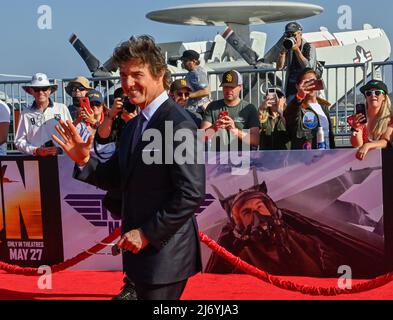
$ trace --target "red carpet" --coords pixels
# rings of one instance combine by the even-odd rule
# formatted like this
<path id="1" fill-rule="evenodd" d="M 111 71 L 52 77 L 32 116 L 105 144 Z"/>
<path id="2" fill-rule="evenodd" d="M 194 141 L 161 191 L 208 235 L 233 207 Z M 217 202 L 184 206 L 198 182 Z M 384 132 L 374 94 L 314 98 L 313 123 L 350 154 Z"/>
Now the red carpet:
<path id="1" fill-rule="evenodd" d="M 71 271 L 65 271 L 52 275 L 52 290 L 40 290 L 37 285 L 38 277 L 30 277 L 10 275 L 0 271 L 0 300 L 92 300 L 101 299 L 106 300 L 118 293 L 122 282 L 122 272 Z M 247 275 L 225 275 L 199 274 L 189 280 L 182 299 L 187 300 L 255 300 L 288 299 L 292 300 L 307 299 L 349 299 L 353 300 L 376 299 L 393 300 L 393 282 L 381 288 L 360 294 L 348 295 L 343 295 L 336 297 L 320 297 L 306 296 L 301 294 L 280 289 Z M 318 279 L 290 277 L 285 277 L 289 281 L 315 286 L 333 286 L 337 284 L 337 280 L 329 279 Z"/>

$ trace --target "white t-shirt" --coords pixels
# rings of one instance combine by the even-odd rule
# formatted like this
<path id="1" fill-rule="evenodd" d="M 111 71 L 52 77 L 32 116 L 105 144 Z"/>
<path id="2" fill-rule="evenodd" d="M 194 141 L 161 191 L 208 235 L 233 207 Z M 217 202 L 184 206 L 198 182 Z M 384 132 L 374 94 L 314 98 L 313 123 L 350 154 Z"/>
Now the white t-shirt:
<path id="1" fill-rule="evenodd" d="M 7 104 L 0 100 L 0 123 L 10 123 L 10 109 Z M 5 142 L 4 144 L 0 145 L 0 155 L 6 155 L 7 153 L 7 143 Z"/>
<path id="2" fill-rule="evenodd" d="M 319 123 L 320 125 L 323 129 L 325 142 L 326 144 L 326 149 L 330 149 L 329 132 L 329 121 L 325 113 L 319 103 L 309 103 L 309 105 L 312 109 L 317 115 L 319 119 Z"/>
<path id="3" fill-rule="evenodd" d="M 61 139 L 55 128 L 61 118 L 64 122 L 68 120 L 72 121 L 72 119 L 68 109 L 64 104 L 54 102 L 52 106 L 50 106 L 43 112 L 35 108 L 34 104 L 22 112 L 15 138 L 15 144 L 18 150 L 26 154 L 33 155 L 35 150 L 50 140 L 54 142 L 52 138 L 53 133 Z"/>

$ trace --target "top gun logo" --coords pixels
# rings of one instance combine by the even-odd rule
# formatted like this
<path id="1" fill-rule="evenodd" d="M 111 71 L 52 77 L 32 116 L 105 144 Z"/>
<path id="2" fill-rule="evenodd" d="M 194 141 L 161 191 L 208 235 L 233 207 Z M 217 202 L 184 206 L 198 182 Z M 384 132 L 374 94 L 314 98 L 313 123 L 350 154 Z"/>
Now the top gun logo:
<path id="1" fill-rule="evenodd" d="M 110 235 L 114 230 L 120 226 L 120 220 L 115 220 L 108 214 L 108 210 L 103 206 L 103 202 L 104 194 L 96 195 L 98 194 L 68 194 L 65 198 L 66 203 L 70 205 L 73 209 L 79 213 L 95 227 L 107 227 Z"/>
<path id="2" fill-rule="evenodd" d="M 76 211 L 79 213 L 95 227 L 108 227 L 109 233 L 112 233 L 116 228 L 120 226 L 120 220 L 115 220 L 108 214 L 108 210 L 104 207 L 102 201 L 105 195 L 89 194 L 70 194 L 65 197 L 65 201 Z M 202 214 L 204 210 L 208 208 L 215 200 L 214 196 L 210 194 L 206 194 L 204 200 L 201 205 L 195 213 L 197 215 Z"/>

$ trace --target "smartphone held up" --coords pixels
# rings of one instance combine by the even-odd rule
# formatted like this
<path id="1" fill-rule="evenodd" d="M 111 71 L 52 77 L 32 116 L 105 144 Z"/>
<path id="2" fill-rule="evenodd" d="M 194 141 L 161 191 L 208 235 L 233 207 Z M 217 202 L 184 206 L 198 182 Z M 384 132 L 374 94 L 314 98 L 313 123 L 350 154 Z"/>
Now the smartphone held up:
<path id="1" fill-rule="evenodd" d="M 221 119 L 228 116 L 228 111 L 224 111 L 220 112 L 218 116 L 219 118 L 220 119 Z"/>
<path id="2" fill-rule="evenodd" d="M 83 98 L 79 98 L 79 104 L 80 108 L 84 109 L 86 113 L 92 113 L 92 108 L 91 110 L 90 102 L 89 98 L 85 97 L 81 97 Z"/>
<path id="3" fill-rule="evenodd" d="M 313 81 L 314 89 L 315 90 L 319 91 L 324 90 L 324 84 L 322 79 L 317 79 Z"/>
<path id="4" fill-rule="evenodd" d="M 367 123 L 367 114 L 366 105 L 363 103 L 357 103 L 355 107 L 355 113 L 358 114 L 362 114 L 364 118 L 360 123 L 363 124 Z"/>

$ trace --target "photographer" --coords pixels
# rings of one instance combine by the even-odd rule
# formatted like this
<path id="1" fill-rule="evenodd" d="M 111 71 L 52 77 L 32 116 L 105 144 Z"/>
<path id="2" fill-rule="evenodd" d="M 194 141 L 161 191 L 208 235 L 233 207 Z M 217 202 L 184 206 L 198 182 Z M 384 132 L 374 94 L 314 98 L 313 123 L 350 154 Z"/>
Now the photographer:
<path id="1" fill-rule="evenodd" d="M 102 123 L 98 128 L 97 132 L 95 136 L 96 141 L 101 144 L 106 144 L 112 142 L 118 142 L 121 135 L 122 130 L 129 121 L 138 115 L 138 107 L 130 103 L 127 96 L 123 92 L 122 88 L 117 88 L 114 93 L 114 99 L 112 107 L 105 115 L 104 121 Z"/>
<path id="2" fill-rule="evenodd" d="M 303 29 L 301 25 L 295 22 L 291 22 L 286 25 L 284 35 L 279 43 L 281 47 L 280 50 L 277 62 L 277 69 L 282 70 L 286 67 L 285 89 L 287 98 L 296 95 L 297 90 L 296 87 L 296 80 L 303 70 L 307 68 L 315 69 L 317 64 L 315 47 L 302 38 L 302 34 Z"/>

